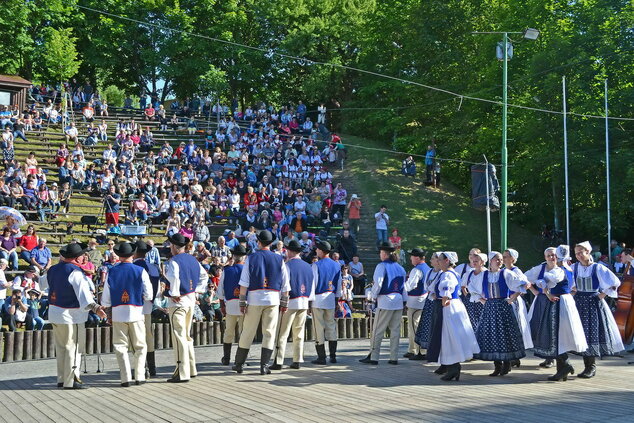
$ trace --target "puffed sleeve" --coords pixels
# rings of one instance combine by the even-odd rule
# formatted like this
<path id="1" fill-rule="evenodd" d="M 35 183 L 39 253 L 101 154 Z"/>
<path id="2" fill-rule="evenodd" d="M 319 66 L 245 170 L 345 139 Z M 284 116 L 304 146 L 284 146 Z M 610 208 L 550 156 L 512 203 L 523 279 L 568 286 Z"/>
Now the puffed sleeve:
<path id="1" fill-rule="evenodd" d="M 597 276 L 599 280 L 599 287 L 600 291 L 604 293 L 608 296 L 614 298 L 618 298 L 618 288 L 621 284 L 621 282 L 616 276 L 608 267 L 601 264 L 597 264 Z"/>
<path id="2" fill-rule="evenodd" d="M 564 270 L 558 267 L 556 267 L 544 273 L 544 278 L 541 282 L 541 286 L 537 285 L 542 289 L 546 288 L 551 289 L 555 287 L 555 286 L 566 278 L 566 275 Z"/>
<path id="3" fill-rule="evenodd" d="M 383 263 L 379 263 L 376 267 L 374 272 L 373 279 L 373 284 L 371 290 L 371 299 L 376 299 L 381 289 L 385 273 L 385 271 Z"/>
<path id="4" fill-rule="evenodd" d="M 449 272 L 444 272 L 442 275 L 440 280 L 438 284 L 438 290 L 443 297 L 451 297 L 453 292 L 460 283 L 457 277 L 453 273 Z"/>
<path id="5" fill-rule="evenodd" d="M 465 272 L 465 273 L 462 277 L 461 283 L 461 287 L 466 287 L 468 288 L 469 275 L 474 271 L 472 270 L 473 271 Z"/>
<path id="6" fill-rule="evenodd" d="M 541 289 L 545 289 L 547 287 L 547 283 L 543 279 L 539 279 L 539 274 L 541 273 L 541 269 L 542 265 L 537 265 L 527 271 L 524 275 L 528 281 L 536 286 Z"/>
<path id="7" fill-rule="evenodd" d="M 515 292 L 525 293 L 526 289 L 527 281 L 524 275 L 520 276 L 514 272 L 504 269 L 502 271 L 504 275 L 504 279 L 509 289 Z"/>
<path id="8" fill-rule="evenodd" d="M 468 290 L 470 294 L 470 302 L 477 302 L 483 298 L 483 288 L 482 286 L 484 271 L 477 274 L 472 274 L 470 279 L 467 285 L 466 285 Z M 463 279 L 466 284 L 469 277 Z"/>
<path id="9" fill-rule="evenodd" d="M 418 282 L 422 276 L 422 272 L 417 268 L 413 268 L 410 272 L 408 277 L 407 280 L 404 285 L 404 290 L 409 291 L 413 290 L 417 286 Z"/>

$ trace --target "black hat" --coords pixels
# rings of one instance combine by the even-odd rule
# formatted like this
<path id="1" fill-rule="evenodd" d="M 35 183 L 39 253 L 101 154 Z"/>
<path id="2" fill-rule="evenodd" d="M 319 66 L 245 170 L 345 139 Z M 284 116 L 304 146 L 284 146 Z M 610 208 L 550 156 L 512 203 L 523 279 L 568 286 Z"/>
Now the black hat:
<path id="1" fill-rule="evenodd" d="M 316 248 L 328 253 L 329 252 L 332 250 L 331 244 L 327 241 L 318 240 L 316 243 Z"/>
<path id="2" fill-rule="evenodd" d="M 238 245 L 231 249 L 230 252 L 231 250 L 232 255 L 237 256 L 243 256 L 247 255 L 247 251 L 245 247 L 239 244 Z"/>
<path id="3" fill-rule="evenodd" d="M 301 252 L 303 249 L 301 245 L 298 240 L 294 239 L 293 239 L 289 241 L 285 246 L 286 249 L 295 252 Z"/>
<path id="4" fill-rule="evenodd" d="M 147 243 L 141 240 L 137 240 L 135 244 L 136 248 L 136 253 L 141 254 L 139 255 L 144 255 L 151 250 L 151 249 Z"/>
<path id="5" fill-rule="evenodd" d="M 426 254 L 426 251 L 421 248 L 415 247 L 417 248 L 413 248 L 411 251 L 407 252 L 412 256 L 423 258 Z"/>
<path id="6" fill-rule="evenodd" d="M 257 235 L 257 240 L 261 242 L 264 245 L 268 245 L 272 243 L 274 239 L 273 235 L 270 231 L 266 230 L 261 230 Z"/>
<path id="7" fill-rule="evenodd" d="M 117 256 L 125 258 L 125 257 L 129 257 L 133 255 L 137 248 L 136 244 L 134 244 L 127 242 L 120 242 L 114 246 L 113 250 Z"/>
<path id="8" fill-rule="evenodd" d="M 69 259 L 76 258 L 84 254 L 87 249 L 87 245 L 82 243 L 71 243 L 59 249 L 59 252 L 62 257 Z"/>
<path id="9" fill-rule="evenodd" d="M 187 245 L 188 244 L 190 240 L 181 234 L 177 233 L 170 236 L 168 236 L 168 241 L 172 244 L 179 247 L 183 247 Z"/>
<path id="10" fill-rule="evenodd" d="M 37 268 L 35 266 L 31 265 L 25 269 L 25 272 L 38 273 L 39 273 Z"/>
<path id="11" fill-rule="evenodd" d="M 384 242 L 383 241 L 379 247 L 379 251 L 380 250 L 391 252 L 395 251 L 396 248 L 394 246 L 392 242 L 388 241 Z"/>

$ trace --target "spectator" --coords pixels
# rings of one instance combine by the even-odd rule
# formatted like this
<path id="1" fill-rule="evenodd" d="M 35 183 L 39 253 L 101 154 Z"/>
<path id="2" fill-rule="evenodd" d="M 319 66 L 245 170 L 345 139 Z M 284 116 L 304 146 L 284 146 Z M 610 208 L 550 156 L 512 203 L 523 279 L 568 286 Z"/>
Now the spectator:
<path id="1" fill-rule="evenodd" d="M 414 178 L 416 173 L 416 164 L 412 156 L 408 156 L 402 163 L 402 168 L 401 170 L 402 174 L 406 176 L 410 176 Z"/>
<path id="2" fill-rule="evenodd" d="M 66 141 L 67 143 L 72 141 L 73 142 L 78 142 L 78 131 L 76 127 L 74 122 L 71 122 L 69 126 L 64 130 Z"/>
<path id="3" fill-rule="evenodd" d="M 5 227 L 3 230 L 2 237 L 0 237 L 0 258 L 5 259 L 10 262 L 12 266 L 12 270 L 18 270 L 18 256 L 16 251 L 17 249 L 17 242 L 10 229 Z"/>
<path id="4" fill-rule="evenodd" d="M 52 253 L 50 249 L 46 246 L 47 240 L 43 238 L 40 238 L 37 247 L 30 251 L 31 260 L 30 264 L 38 269 L 40 274 L 42 274 L 48 270 L 52 264 Z"/>
<path id="5" fill-rule="evenodd" d="M 433 176 L 436 153 L 435 148 L 433 143 L 428 146 L 425 158 L 426 172 L 426 182 L 430 184 L 434 181 L 432 181 Z"/>
<path id="6" fill-rule="evenodd" d="M 105 197 L 104 201 L 105 203 L 105 217 L 107 229 L 108 230 L 113 227 L 117 227 L 119 224 L 119 212 L 121 200 L 121 195 L 117 193 L 116 185 L 110 185 L 108 193 Z"/>
<path id="7" fill-rule="evenodd" d="M 40 314 L 40 311 L 42 307 L 41 300 L 42 294 L 39 290 L 32 289 L 26 292 L 28 297 L 26 301 L 28 308 L 27 315 L 27 319 L 32 319 L 31 327 L 35 330 L 42 330 L 44 326 L 44 320 Z"/>
<path id="8" fill-rule="evenodd" d="M 103 256 L 97 248 L 98 244 L 96 238 L 90 238 L 88 241 L 88 248 L 86 252 L 86 255 L 89 261 L 97 268 L 101 267 L 103 260 Z"/>
<path id="9" fill-rule="evenodd" d="M 2 320 L 7 322 L 10 331 L 16 331 L 17 326 L 25 325 L 27 330 L 33 330 L 33 320 L 27 318 L 27 316 L 29 309 L 25 299 L 23 298 L 21 290 L 13 290 L 10 300 L 5 302 L 2 311 Z"/>
<path id="10" fill-rule="evenodd" d="M 332 210 L 333 214 L 333 220 L 338 221 L 343 220 L 345 210 L 347 203 L 347 191 L 343 187 L 341 183 L 337 183 L 334 193 L 333 206 Z"/>
<path id="11" fill-rule="evenodd" d="M 350 201 L 347 206 L 349 211 L 348 218 L 352 232 L 356 236 L 358 235 L 359 229 L 360 216 L 360 212 L 362 205 L 360 198 L 356 194 L 352 194 Z"/>
<path id="12" fill-rule="evenodd" d="M 217 295 L 216 290 L 216 286 L 210 282 L 207 287 L 204 293 L 200 296 L 199 301 L 201 310 L 203 314 L 207 321 L 222 321 L 223 316 L 220 310 L 220 300 Z"/>
<path id="13" fill-rule="evenodd" d="M 219 258 L 219 262 L 224 267 L 231 257 L 231 252 L 229 247 L 225 243 L 225 238 L 221 235 L 217 240 L 217 244 L 211 248 L 211 252 L 213 257 Z"/>
<path id="14" fill-rule="evenodd" d="M 441 165 L 439 160 L 435 160 L 434 166 L 433 177 L 433 182 L 434 188 L 439 188 L 441 184 L 441 175 L 440 177 L 441 169 Z"/>
<path id="15" fill-rule="evenodd" d="M 379 212 L 376 213 L 374 217 L 375 217 L 377 238 L 376 245 L 378 250 L 381 243 L 388 241 L 388 234 L 389 216 L 386 212 L 388 208 L 383 204 L 380 208 Z"/>
<path id="16" fill-rule="evenodd" d="M 152 322 L 157 323 L 169 323 L 168 302 L 168 298 L 164 296 L 165 284 L 161 281 L 159 291 L 156 296 L 153 304 L 152 317 Z"/>
<path id="17" fill-rule="evenodd" d="M 295 217 L 291 220 L 290 226 L 291 230 L 295 232 L 298 237 L 303 232 L 307 230 L 307 222 L 305 218 L 303 217 L 302 212 L 299 211 L 295 213 Z"/>
<path id="18" fill-rule="evenodd" d="M 359 260 L 359 255 L 354 255 L 351 262 L 349 264 L 349 270 L 354 282 L 354 295 L 363 295 L 365 287 L 367 283 L 368 279 L 364 271 L 363 264 Z"/>
<path id="19" fill-rule="evenodd" d="M 352 261 L 353 257 L 357 254 L 357 247 L 355 239 L 351 235 L 349 230 L 344 230 L 343 235 L 339 241 L 337 248 L 337 252 L 339 253 L 341 259 L 347 264 Z"/>
<path id="20" fill-rule="evenodd" d="M 38 246 L 38 237 L 36 233 L 33 225 L 28 225 L 26 232 L 20 239 L 18 245 L 21 249 L 19 256 L 22 259 L 28 264 L 31 265 L 31 251 Z"/>

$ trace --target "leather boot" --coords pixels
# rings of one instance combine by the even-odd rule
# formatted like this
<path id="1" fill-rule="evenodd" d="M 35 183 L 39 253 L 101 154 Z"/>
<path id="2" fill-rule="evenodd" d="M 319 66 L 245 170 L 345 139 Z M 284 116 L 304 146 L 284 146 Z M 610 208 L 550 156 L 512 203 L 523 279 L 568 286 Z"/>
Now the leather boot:
<path id="1" fill-rule="evenodd" d="M 572 367 L 569 363 L 567 354 L 561 354 L 556 358 L 556 362 L 557 370 L 556 374 L 548 378 L 548 380 L 553 381 L 561 381 L 559 380 L 567 381 L 568 375 L 574 373 L 574 369 Z"/>
<path id="2" fill-rule="evenodd" d="M 261 375 L 270 374 L 271 374 L 271 370 L 269 368 L 269 362 L 273 352 L 273 350 L 271 349 L 262 348 L 261 351 L 260 372 Z"/>
<path id="3" fill-rule="evenodd" d="M 596 373 L 596 366 L 595 362 L 596 358 L 594 357 L 588 357 L 584 356 L 583 358 L 585 367 L 583 371 L 576 376 L 580 378 L 584 378 L 588 379 L 594 377 Z"/>
<path id="4" fill-rule="evenodd" d="M 494 371 L 488 375 L 494 377 L 500 375 L 502 370 L 502 361 L 494 361 Z"/>
<path id="5" fill-rule="evenodd" d="M 329 341 L 329 349 L 330 359 L 330 363 L 337 363 L 336 357 L 337 345 L 337 341 Z"/>
<path id="6" fill-rule="evenodd" d="M 312 361 L 312 364 L 325 365 L 327 364 L 326 359 L 325 345 L 321 344 L 321 345 L 317 344 L 315 348 L 317 352 L 318 358 Z"/>
<path id="7" fill-rule="evenodd" d="M 221 364 L 224 365 L 228 365 L 230 364 L 230 360 L 232 345 L 231 343 L 223 343 L 223 356 L 221 359 Z"/>
<path id="8" fill-rule="evenodd" d="M 231 370 L 233 370 L 240 374 L 243 373 L 243 368 L 244 364 L 246 361 L 249 351 L 249 349 L 243 348 L 238 347 L 235 358 L 235 363 Z"/>
<path id="9" fill-rule="evenodd" d="M 441 380 L 446 381 L 450 381 L 454 379 L 458 382 L 460 377 L 461 371 L 461 367 L 460 363 L 456 363 L 449 366 L 448 367 L 447 373 L 443 376 L 442 375 Z"/>
<path id="10" fill-rule="evenodd" d="M 151 376 L 156 376 L 157 372 L 156 371 L 155 356 L 155 352 L 148 352 L 146 358 L 147 365 L 150 377 Z"/>
<path id="11" fill-rule="evenodd" d="M 539 367 L 546 368 L 551 368 L 553 365 L 553 359 L 546 359 L 541 363 L 540 362 Z"/>
<path id="12" fill-rule="evenodd" d="M 502 366 L 500 374 L 502 376 L 507 374 L 510 373 L 511 369 L 511 361 L 506 360 L 502 362 Z"/>
<path id="13" fill-rule="evenodd" d="M 440 375 L 447 373 L 447 366 L 445 365 L 441 365 L 433 372 Z"/>

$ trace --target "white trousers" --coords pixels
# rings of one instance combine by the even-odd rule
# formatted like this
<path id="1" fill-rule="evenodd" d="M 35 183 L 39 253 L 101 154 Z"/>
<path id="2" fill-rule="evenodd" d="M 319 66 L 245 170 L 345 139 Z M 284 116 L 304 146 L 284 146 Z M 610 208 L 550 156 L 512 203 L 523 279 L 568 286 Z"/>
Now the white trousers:
<path id="1" fill-rule="evenodd" d="M 147 313 L 144 317 L 145 334 L 146 334 L 145 338 L 147 347 L 147 352 L 154 352 L 155 348 L 154 333 L 152 323 L 152 315 Z"/>
<path id="2" fill-rule="evenodd" d="M 409 343 L 408 352 L 416 355 L 421 352 L 419 345 L 415 341 L 416 330 L 417 330 L 422 314 L 422 309 L 407 308 L 407 316 L 408 324 L 407 322 L 408 331 L 408 335 Z"/>
<path id="3" fill-rule="evenodd" d="M 69 388 L 73 386 L 75 379 L 79 380 L 81 358 L 81 354 L 85 348 L 86 333 L 84 323 L 78 324 L 57 324 L 53 323 L 52 325 L 55 342 L 57 369 L 57 383 L 63 383 L 63 386 Z"/>
<path id="4" fill-rule="evenodd" d="M 402 316 L 402 309 L 396 310 L 377 309 L 375 317 L 374 331 L 372 335 L 371 356 L 371 360 L 378 360 L 379 358 L 381 345 L 386 329 L 390 328 L 390 360 L 398 360 L 398 349 Z"/>
<path id="5" fill-rule="evenodd" d="M 335 319 L 335 309 L 328 309 L 312 308 L 312 317 L 314 324 L 316 345 L 324 345 L 326 341 L 337 341 L 337 331 Z"/>
<path id="6" fill-rule="evenodd" d="M 262 306 L 249 305 L 244 316 L 243 327 L 240 335 L 239 348 L 249 349 L 253 341 L 257 331 L 258 326 L 261 320 L 261 328 L 263 336 L 262 345 L 262 349 L 274 349 L 275 339 L 275 334 L 277 326 L 279 310 L 279 305 Z"/>
<path id="7" fill-rule="evenodd" d="M 169 307 L 169 313 L 171 328 L 171 336 L 176 364 L 174 375 L 178 377 L 182 380 L 188 380 L 193 376 L 197 376 L 195 357 L 193 344 L 193 340 L 190 336 L 193 316 L 193 307 Z"/>
<path id="8" fill-rule="evenodd" d="M 128 353 L 131 350 L 133 354 L 133 365 L 135 370 L 134 381 L 145 381 L 145 365 L 147 352 L 146 335 L 145 320 L 140 320 L 136 322 L 112 322 L 113 344 L 116 357 L 119 365 L 121 382 L 124 383 L 132 381 L 131 368 Z"/>
<path id="9" fill-rule="evenodd" d="M 223 339 L 223 343 L 231 344 L 235 342 L 236 334 L 237 329 L 238 334 L 242 332 L 243 326 L 243 315 L 233 315 L 227 314 L 225 317 L 225 329 Z"/>
<path id="10" fill-rule="evenodd" d="M 275 358 L 275 364 L 283 364 L 287 342 L 289 334 L 292 329 L 293 349 L 293 362 L 302 363 L 303 359 L 305 325 L 307 313 L 307 309 L 303 309 L 299 310 L 288 310 L 282 315 L 279 332 L 277 336 L 277 348 Z"/>

